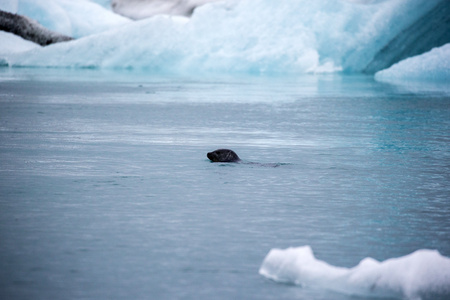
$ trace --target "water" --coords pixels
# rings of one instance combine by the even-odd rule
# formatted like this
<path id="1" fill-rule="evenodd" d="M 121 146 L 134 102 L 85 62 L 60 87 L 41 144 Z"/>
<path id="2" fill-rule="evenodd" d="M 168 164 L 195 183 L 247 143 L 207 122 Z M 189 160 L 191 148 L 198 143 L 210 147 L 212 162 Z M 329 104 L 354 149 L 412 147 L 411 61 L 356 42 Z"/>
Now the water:
<path id="1" fill-rule="evenodd" d="M 130 72 L 114 73 L 90 70 L 1 69 L 0 77 L 0 296 L 4 299 L 356 299 L 349 296 L 311 287 L 277 284 L 259 275 L 258 270 L 269 249 L 310 245 L 318 258 L 337 266 L 353 267 L 365 256 L 383 260 L 408 254 L 418 249 L 435 249 L 450 257 L 450 92 L 416 84 L 413 89 L 377 83 L 371 77 L 330 75 L 282 78 L 232 77 L 202 79 L 158 77 Z M 218 164 L 209 162 L 205 153 L 223 147 L 232 148 L 243 160 L 257 164 Z"/>

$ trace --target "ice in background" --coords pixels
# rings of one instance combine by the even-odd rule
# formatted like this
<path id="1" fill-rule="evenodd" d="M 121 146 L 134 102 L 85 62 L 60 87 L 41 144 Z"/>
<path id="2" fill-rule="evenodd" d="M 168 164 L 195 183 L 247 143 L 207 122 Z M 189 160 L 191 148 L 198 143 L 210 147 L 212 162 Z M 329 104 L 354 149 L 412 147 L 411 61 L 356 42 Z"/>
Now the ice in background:
<path id="1" fill-rule="evenodd" d="M 446 82 L 450 82 L 450 44 L 445 44 L 447 45 L 432 50 L 429 52 L 422 55 L 409 58 L 402 61 L 394 65 L 387 69 L 380 71 L 375 74 L 375 78 L 381 81 L 414 80 L 426 80 L 439 82 L 441 81 Z"/>
<path id="2" fill-rule="evenodd" d="M 402 0 L 366 1 L 321 0 L 315 1 L 297 0 L 277 2 L 268 0 L 224 1 L 207 4 L 197 8 L 190 19 L 182 17 L 158 16 L 134 22 L 120 16 L 98 4 L 87 0 L 78 1 L 54 0 L 11 0 L 2 2 L 0 9 L 9 9 L 37 20 L 50 29 L 79 38 L 72 42 L 54 45 L 44 48 L 38 47 L 25 53 L 19 44 L 17 50 L 2 54 L 4 63 L 13 66 L 68 67 L 123 69 L 138 69 L 156 73 L 187 74 L 220 73 L 269 74 L 290 74 L 336 72 L 363 72 L 381 50 L 392 40 L 413 25 L 419 27 L 434 16 L 426 14 L 439 4 L 448 9 L 445 0 Z M 405 72 L 421 73 L 421 68 L 417 61 L 427 59 L 420 56 L 414 62 L 406 61 L 401 71 L 390 72 L 390 76 L 379 74 L 378 78 L 405 78 Z M 433 64 L 421 78 L 442 78 L 442 74 L 448 74 L 448 64 Z M 448 61 L 448 52 L 440 51 L 433 54 L 441 61 Z M 416 44 L 422 40 L 418 35 Z"/>
<path id="3" fill-rule="evenodd" d="M 0 48 L 0 56 L 4 56 L 10 54 L 8 53 L 17 52 L 24 52 L 31 49 L 39 47 L 38 45 L 30 41 L 25 40 L 18 36 L 8 32 L 0 31 L 0 40 L 2 41 L 2 45 Z M 0 58 L 0 65 L 2 61 Z"/>

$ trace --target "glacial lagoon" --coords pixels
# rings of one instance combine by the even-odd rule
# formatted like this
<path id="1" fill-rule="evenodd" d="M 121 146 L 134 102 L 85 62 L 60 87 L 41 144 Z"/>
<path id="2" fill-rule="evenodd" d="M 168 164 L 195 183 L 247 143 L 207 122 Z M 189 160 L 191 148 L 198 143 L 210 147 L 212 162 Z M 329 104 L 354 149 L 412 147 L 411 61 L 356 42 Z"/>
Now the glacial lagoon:
<path id="1" fill-rule="evenodd" d="M 336 74 L 291 76 L 213 76 L 207 77 L 159 76 L 131 71 L 1 68 L 0 73 L 0 290 L 2 299 L 369 299 L 371 294 L 337 291 L 321 286 L 276 282 L 259 274 L 261 263 L 272 248 L 310 246 L 316 258 L 334 266 L 352 268 L 368 256 L 380 261 L 407 255 L 421 249 L 436 249 L 442 256 L 450 257 L 450 93 L 444 83 L 396 85 L 374 81 L 373 76 Z M 232 148 L 243 160 L 259 164 L 210 163 L 205 154 L 218 148 Z"/>

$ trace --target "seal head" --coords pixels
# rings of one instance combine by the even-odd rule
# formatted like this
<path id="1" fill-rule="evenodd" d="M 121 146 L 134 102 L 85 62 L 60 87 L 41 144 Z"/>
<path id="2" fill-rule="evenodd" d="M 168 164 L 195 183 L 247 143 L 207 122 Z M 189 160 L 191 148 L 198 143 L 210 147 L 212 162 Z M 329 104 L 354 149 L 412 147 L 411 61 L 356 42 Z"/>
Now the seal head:
<path id="1" fill-rule="evenodd" d="M 207 157 L 213 162 L 236 162 L 240 161 L 240 159 L 237 154 L 233 151 L 228 149 L 219 149 L 212 152 L 207 153 Z"/>

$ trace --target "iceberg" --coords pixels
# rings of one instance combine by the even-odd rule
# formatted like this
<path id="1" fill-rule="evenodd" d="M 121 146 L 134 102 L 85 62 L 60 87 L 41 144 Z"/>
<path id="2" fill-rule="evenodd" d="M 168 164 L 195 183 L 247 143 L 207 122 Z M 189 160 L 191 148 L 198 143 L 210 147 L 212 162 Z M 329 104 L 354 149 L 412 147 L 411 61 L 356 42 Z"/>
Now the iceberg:
<path id="1" fill-rule="evenodd" d="M 356 266 L 352 268 L 336 267 L 315 258 L 312 249 L 308 246 L 294 248 L 282 249 L 272 249 L 265 258 L 260 268 L 259 273 L 267 278 L 279 282 L 307 286 L 323 288 L 346 294 L 373 297 L 382 297 L 404 299 L 450 299 L 450 259 L 441 255 L 438 251 L 423 249 L 402 257 L 389 259 L 381 262 L 371 258 L 365 258 Z"/>
<path id="2" fill-rule="evenodd" d="M 49 29 L 75 37 L 75 41 L 33 49 L 27 52 L 10 53 L 2 56 L 9 66 L 36 67 L 133 69 L 156 73 L 187 74 L 223 73 L 264 74 L 270 75 L 339 72 L 353 73 L 366 72 L 369 65 L 371 73 L 390 66 L 397 57 L 410 56 L 408 51 L 402 51 L 401 56 L 397 55 L 398 47 L 388 47 L 400 37 L 409 41 L 420 40 L 421 36 L 414 36 L 416 26 L 427 28 L 427 19 L 432 19 L 450 6 L 448 0 L 294 0 L 275 3 L 271 0 L 216 1 L 202 5 L 195 10 L 191 17 L 160 15 L 138 21 L 134 21 L 120 16 L 100 5 L 101 1 L 35 0 L 18 0 L 18 12 L 38 21 Z M 439 24 L 441 34 L 449 25 L 444 22 Z M 442 43 L 448 36 L 444 34 L 443 38 L 436 39 L 436 43 Z"/>
<path id="3" fill-rule="evenodd" d="M 424 54 L 408 58 L 397 63 L 387 69 L 380 71 L 375 74 L 375 79 L 379 81 L 406 81 L 413 80 L 445 82 L 450 82 L 450 43 L 440 47 L 436 48 Z"/>

